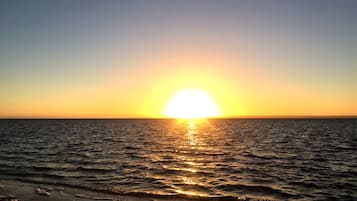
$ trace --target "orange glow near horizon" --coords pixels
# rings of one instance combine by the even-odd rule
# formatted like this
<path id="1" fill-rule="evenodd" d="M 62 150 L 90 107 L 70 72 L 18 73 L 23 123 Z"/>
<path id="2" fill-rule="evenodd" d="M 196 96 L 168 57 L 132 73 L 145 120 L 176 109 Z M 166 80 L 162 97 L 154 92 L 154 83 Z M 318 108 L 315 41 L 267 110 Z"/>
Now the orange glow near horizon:
<path id="1" fill-rule="evenodd" d="M 104 72 L 94 76 L 90 82 L 78 80 L 76 85 L 62 84 L 55 87 L 48 85 L 38 85 L 30 89 L 15 89 L 6 93 L 15 94 L 0 100 L 0 112 L 1 118 L 164 118 L 168 117 L 166 111 L 168 103 L 178 92 L 188 89 L 198 89 L 207 93 L 213 99 L 219 110 L 219 117 L 267 117 L 312 116 L 355 115 L 356 105 L 352 99 L 343 99 L 320 90 L 318 92 L 309 87 L 305 87 L 287 80 L 278 80 L 271 78 L 269 74 L 262 75 L 262 72 L 255 70 L 259 65 L 247 61 L 242 58 L 237 59 L 229 56 L 211 52 L 190 52 L 182 50 L 178 52 L 169 54 L 159 54 L 145 60 L 126 64 L 132 68 L 122 74 L 113 67 L 113 71 Z M 120 65 L 114 62 L 114 66 Z"/>

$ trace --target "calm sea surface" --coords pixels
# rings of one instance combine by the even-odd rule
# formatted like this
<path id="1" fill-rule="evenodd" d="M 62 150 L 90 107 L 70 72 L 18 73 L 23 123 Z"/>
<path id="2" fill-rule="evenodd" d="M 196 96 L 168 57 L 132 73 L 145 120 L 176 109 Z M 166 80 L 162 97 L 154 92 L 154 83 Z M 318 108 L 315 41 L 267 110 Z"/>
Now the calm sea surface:
<path id="1" fill-rule="evenodd" d="M 316 120 L 210 120 L 199 122 L 193 122 L 170 120 L 0 120 L 0 177 L 19 179 L 36 182 L 53 183 L 117 192 L 172 195 L 189 194 L 205 197 L 222 197 L 226 196 L 239 197 L 265 198 L 275 200 L 357 200 L 357 120 Z"/>

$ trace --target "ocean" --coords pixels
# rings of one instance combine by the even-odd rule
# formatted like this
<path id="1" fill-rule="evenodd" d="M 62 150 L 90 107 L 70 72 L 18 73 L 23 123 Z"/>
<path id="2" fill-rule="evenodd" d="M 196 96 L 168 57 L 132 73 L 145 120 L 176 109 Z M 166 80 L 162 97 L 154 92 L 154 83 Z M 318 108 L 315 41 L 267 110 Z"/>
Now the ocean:
<path id="1" fill-rule="evenodd" d="M 219 199 L 250 198 L 274 200 L 357 200 L 357 119 L 212 119 L 197 121 L 147 119 L 57 120 L 0 120 L 0 178 L 4 178 L 36 183 L 41 183 L 91 189 L 104 192 L 145 196 L 165 196 L 174 198 L 184 194 L 198 198 L 215 198 Z"/>

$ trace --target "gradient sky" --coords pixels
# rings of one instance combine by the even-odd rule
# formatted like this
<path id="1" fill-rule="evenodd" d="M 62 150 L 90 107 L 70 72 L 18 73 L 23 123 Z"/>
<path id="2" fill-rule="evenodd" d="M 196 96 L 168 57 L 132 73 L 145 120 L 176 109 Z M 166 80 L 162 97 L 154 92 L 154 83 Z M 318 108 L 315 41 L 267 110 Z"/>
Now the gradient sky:
<path id="1" fill-rule="evenodd" d="M 33 1 L 1 0 L 0 5 L 0 117 L 161 117 L 166 104 L 177 91 L 188 88 L 201 89 L 211 94 L 225 116 L 260 115 L 357 115 L 357 1 L 271 1 L 267 0 L 255 1 L 164 0 L 118 1 Z"/>

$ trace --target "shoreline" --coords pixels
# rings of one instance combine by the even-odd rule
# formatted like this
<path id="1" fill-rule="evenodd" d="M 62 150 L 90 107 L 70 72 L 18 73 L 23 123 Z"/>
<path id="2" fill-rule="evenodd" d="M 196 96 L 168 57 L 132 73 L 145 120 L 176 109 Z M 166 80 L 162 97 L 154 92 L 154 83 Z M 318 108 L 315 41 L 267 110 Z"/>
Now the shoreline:
<path id="1" fill-rule="evenodd" d="M 100 201 L 162 201 L 166 200 L 179 201 L 205 200 L 212 201 L 228 200 L 242 201 L 249 200 L 253 201 L 257 199 L 246 198 L 246 199 L 237 198 L 229 197 L 219 197 L 215 198 L 206 197 L 184 196 L 186 195 L 178 196 L 152 195 L 140 194 L 134 195 L 130 194 L 119 194 L 86 189 L 67 186 L 43 183 L 38 182 L 34 183 L 12 179 L 0 179 L 0 201 L 69 201 L 67 200 L 76 201 L 94 201 L 92 200 Z"/>
<path id="2" fill-rule="evenodd" d="M 150 198 L 144 198 L 131 196 L 121 195 L 115 195 L 111 194 L 92 191 L 76 188 L 71 187 L 54 185 L 46 184 L 38 184 L 20 181 L 7 179 L 0 179 L 0 201 L 64 201 L 73 200 L 78 201 L 91 201 L 95 200 L 118 201 L 138 201 L 153 200 Z"/>

